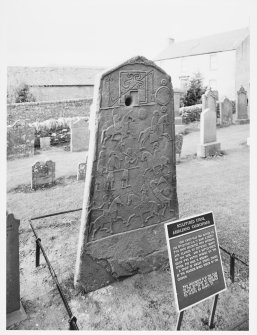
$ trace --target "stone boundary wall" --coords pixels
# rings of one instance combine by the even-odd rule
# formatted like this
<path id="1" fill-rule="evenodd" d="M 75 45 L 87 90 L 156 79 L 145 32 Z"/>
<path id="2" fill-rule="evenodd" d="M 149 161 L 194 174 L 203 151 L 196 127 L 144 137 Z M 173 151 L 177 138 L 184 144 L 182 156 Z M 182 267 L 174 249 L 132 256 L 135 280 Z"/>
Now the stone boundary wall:
<path id="1" fill-rule="evenodd" d="M 77 99 L 57 101 L 33 102 L 23 103 L 7 104 L 7 125 L 11 125 L 18 120 L 25 120 L 29 123 L 36 122 L 36 121 L 40 122 L 52 118 L 57 119 L 61 117 L 66 117 L 85 116 L 89 117 L 90 111 L 90 107 L 92 103 L 93 98 L 87 98 L 83 99 Z"/>

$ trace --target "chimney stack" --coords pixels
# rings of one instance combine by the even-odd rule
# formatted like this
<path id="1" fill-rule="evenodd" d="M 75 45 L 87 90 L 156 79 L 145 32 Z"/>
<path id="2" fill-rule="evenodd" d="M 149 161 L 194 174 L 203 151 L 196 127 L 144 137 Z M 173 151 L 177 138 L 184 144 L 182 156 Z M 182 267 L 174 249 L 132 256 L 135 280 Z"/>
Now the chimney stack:
<path id="1" fill-rule="evenodd" d="M 175 40 L 174 38 L 168 38 L 168 43 L 170 47 L 172 44 L 174 44 Z"/>

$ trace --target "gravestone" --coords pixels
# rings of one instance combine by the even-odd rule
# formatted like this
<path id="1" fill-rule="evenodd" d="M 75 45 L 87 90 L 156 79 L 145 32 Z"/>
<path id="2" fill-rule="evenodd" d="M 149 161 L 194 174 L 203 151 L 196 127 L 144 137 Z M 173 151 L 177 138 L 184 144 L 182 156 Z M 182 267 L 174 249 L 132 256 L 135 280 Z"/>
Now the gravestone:
<path id="1" fill-rule="evenodd" d="M 220 126 L 222 127 L 231 125 L 233 120 L 232 111 L 232 102 L 227 98 L 223 98 L 225 99 L 221 102 L 220 103 Z"/>
<path id="2" fill-rule="evenodd" d="M 236 120 L 234 121 L 238 124 L 242 124 L 247 123 L 249 122 L 247 108 L 248 102 L 247 93 L 245 89 L 244 89 L 242 85 L 240 89 L 237 93 L 236 115 Z"/>
<path id="3" fill-rule="evenodd" d="M 84 151 L 88 149 L 89 140 L 89 136 L 88 119 L 86 118 L 82 118 L 80 119 L 75 121 L 71 123 L 71 143 L 70 147 L 72 152 L 75 152 Z"/>
<path id="4" fill-rule="evenodd" d="M 217 95 L 217 91 L 213 91 L 210 87 L 202 96 L 202 111 L 203 111 L 208 108 L 212 111 L 215 111 L 215 115 L 216 113 L 216 107 Z"/>
<path id="5" fill-rule="evenodd" d="M 40 149 L 43 150 L 48 150 L 50 147 L 50 139 L 52 138 L 48 137 L 41 137 L 40 140 Z"/>
<path id="6" fill-rule="evenodd" d="M 181 153 L 183 142 L 183 135 L 181 134 L 177 134 L 176 133 L 175 138 L 176 154 L 178 154 L 180 158 L 181 155 Z"/>
<path id="7" fill-rule="evenodd" d="M 6 250 L 6 268 L 7 272 L 6 283 L 6 297 L 7 327 L 26 319 L 26 314 L 20 301 L 20 287 L 19 252 L 19 227 L 20 221 L 15 219 L 14 215 L 6 213 L 6 218 L 7 229 Z"/>
<path id="8" fill-rule="evenodd" d="M 50 160 L 44 161 L 39 161 L 32 165 L 32 177 L 31 188 L 35 190 L 36 189 L 40 187 L 47 187 L 52 186 L 55 182 L 55 162 L 51 161 L 52 160 Z"/>
<path id="9" fill-rule="evenodd" d="M 200 145 L 198 146 L 197 155 L 199 157 L 206 158 L 204 157 L 212 156 L 220 152 L 220 144 L 216 139 L 216 111 L 215 111 L 208 108 L 201 113 L 200 118 Z"/>
<path id="10" fill-rule="evenodd" d="M 87 162 L 83 163 L 79 163 L 78 165 L 77 176 L 77 180 L 85 180 L 86 174 Z"/>
<path id="11" fill-rule="evenodd" d="M 176 160 L 173 91 L 170 76 L 152 62 L 143 57 L 137 56 L 118 66 L 101 74 L 95 87 L 95 93 L 90 118 L 90 140 L 81 225 L 74 282 L 77 289 L 83 288 L 87 292 L 100 288 L 122 277 L 151 271 L 160 267 L 168 258 L 165 244 L 164 221 L 178 217 L 178 205 L 176 187 Z"/>
<path id="12" fill-rule="evenodd" d="M 175 120 L 175 124 L 178 125 L 182 125 L 182 117 L 179 112 L 180 106 L 180 99 L 182 92 L 180 89 L 176 88 L 174 88 L 174 108 Z"/>
<path id="13" fill-rule="evenodd" d="M 26 121 L 17 120 L 13 125 L 7 126 L 7 158 L 12 159 L 35 155 L 34 154 L 34 148 L 35 132 L 34 128 L 29 125 Z"/>

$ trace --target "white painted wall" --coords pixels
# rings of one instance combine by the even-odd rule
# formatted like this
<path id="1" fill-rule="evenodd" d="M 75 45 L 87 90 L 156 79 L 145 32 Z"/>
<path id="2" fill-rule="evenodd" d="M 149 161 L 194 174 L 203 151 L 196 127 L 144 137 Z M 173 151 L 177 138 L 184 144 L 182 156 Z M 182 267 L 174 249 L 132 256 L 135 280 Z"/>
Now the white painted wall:
<path id="1" fill-rule="evenodd" d="M 203 80 L 203 85 L 208 86 L 215 81 L 216 83 L 216 87 L 212 87 L 213 89 L 217 89 L 219 93 L 219 98 L 226 96 L 230 99 L 235 100 L 235 79 L 236 57 L 235 50 L 230 51 L 221 52 L 213 54 L 207 54 L 178 58 L 159 61 L 155 62 L 162 68 L 171 76 L 173 87 L 181 87 L 180 76 L 192 76 L 194 73 L 199 72 L 202 74 Z M 211 69 L 210 62 L 210 55 L 216 55 L 216 62 L 217 66 L 216 69 Z"/>

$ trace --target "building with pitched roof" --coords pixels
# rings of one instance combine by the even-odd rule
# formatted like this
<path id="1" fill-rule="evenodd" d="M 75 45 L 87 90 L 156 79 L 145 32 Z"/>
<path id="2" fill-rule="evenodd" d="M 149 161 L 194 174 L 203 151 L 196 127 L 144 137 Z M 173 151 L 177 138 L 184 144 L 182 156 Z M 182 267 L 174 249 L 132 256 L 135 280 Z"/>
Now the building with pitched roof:
<path id="1" fill-rule="evenodd" d="M 7 67 L 7 84 L 9 88 L 16 87 L 20 84 L 23 83 L 27 84 L 30 88 L 31 93 L 35 96 L 36 101 L 56 101 L 73 99 L 92 98 L 93 94 L 94 84 L 96 75 L 105 69 L 101 67 L 24 67 Z"/>
<path id="2" fill-rule="evenodd" d="M 250 34 L 248 28 L 236 30 L 222 33 L 186 41 L 176 42 L 172 39 L 169 39 L 169 45 L 159 54 L 155 58 L 155 62 L 167 72 L 171 75 L 172 81 L 174 87 L 179 87 L 184 90 L 186 82 L 195 73 L 200 72 L 203 78 L 203 85 L 219 91 L 219 97 L 225 96 L 234 100 L 236 97 L 236 93 L 242 85 L 246 90 L 249 97 L 250 85 Z"/>

